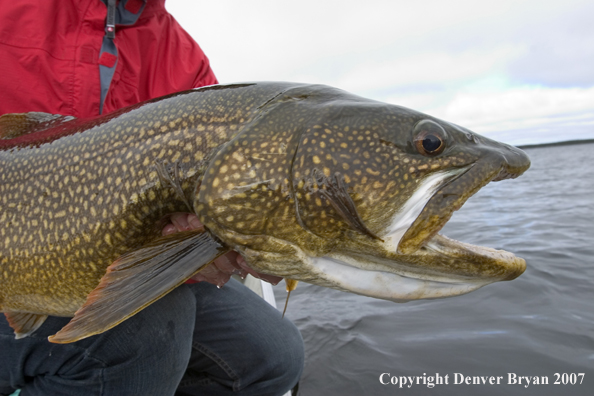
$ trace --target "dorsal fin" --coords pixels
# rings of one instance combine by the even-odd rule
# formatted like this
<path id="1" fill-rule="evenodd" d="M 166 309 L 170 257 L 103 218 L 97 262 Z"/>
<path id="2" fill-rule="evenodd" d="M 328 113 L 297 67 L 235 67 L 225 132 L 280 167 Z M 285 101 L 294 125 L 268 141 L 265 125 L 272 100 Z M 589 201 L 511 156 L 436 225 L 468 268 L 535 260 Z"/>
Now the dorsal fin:
<path id="1" fill-rule="evenodd" d="M 31 133 L 52 128 L 62 123 L 76 119 L 72 116 L 66 116 L 41 112 L 31 112 L 27 113 L 11 113 L 0 116 L 0 139 L 11 139 Z"/>

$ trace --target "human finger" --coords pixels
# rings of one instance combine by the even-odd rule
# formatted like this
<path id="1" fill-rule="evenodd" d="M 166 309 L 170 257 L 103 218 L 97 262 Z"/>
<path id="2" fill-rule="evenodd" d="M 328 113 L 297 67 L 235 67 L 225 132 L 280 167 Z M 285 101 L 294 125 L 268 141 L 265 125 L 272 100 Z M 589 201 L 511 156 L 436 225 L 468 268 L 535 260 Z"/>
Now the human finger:
<path id="1" fill-rule="evenodd" d="M 215 285 L 220 288 L 230 279 L 230 275 L 222 272 L 212 263 L 211 263 L 197 274 L 190 278 L 198 282 L 205 281 Z"/>
<path id="2" fill-rule="evenodd" d="M 231 251 L 226 254 L 218 258 L 214 261 L 215 265 L 223 272 L 232 275 L 239 275 L 243 280 L 249 273 L 243 269 L 239 266 L 238 261 L 241 257 L 236 251 Z"/>
<path id="3" fill-rule="evenodd" d="M 163 236 L 178 232 L 184 231 L 188 230 L 199 229 L 203 228 L 203 225 L 195 214 L 182 212 L 177 212 L 169 216 L 167 223 L 163 226 L 162 233 Z"/>
<path id="4" fill-rule="evenodd" d="M 258 279 L 263 280 L 274 285 L 278 284 L 283 278 L 271 275 L 263 274 L 256 271 L 247 265 L 244 259 L 240 256 L 237 260 L 238 265 L 244 270 L 251 275 Z"/>
<path id="5" fill-rule="evenodd" d="M 185 231 L 190 229 L 190 227 L 188 221 L 188 213 L 173 213 L 170 217 L 170 222 L 176 227 L 177 231 Z"/>

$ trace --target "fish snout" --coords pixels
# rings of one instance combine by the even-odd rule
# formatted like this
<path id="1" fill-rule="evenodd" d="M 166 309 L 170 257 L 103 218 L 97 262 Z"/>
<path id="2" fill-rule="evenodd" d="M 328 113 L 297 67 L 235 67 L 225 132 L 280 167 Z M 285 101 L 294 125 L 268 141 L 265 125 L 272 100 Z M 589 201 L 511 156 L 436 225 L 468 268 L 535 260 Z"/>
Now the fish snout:
<path id="1" fill-rule="evenodd" d="M 516 178 L 524 173 L 530 167 L 531 163 L 530 159 L 526 153 L 522 150 L 513 146 L 506 145 L 504 148 L 499 150 L 499 153 L 503 160 L 503 165 L 499 173 L 492 181 L 497 181 Z"/>
<path id="2" fill-rule="evenodd" d="M 524 151 L 514 146 L 496 141 L 486 137 L 474 133 L 472 136 L 480 155 L 482 163 L 490 163 L 495 167 L 493 170 L 500 168 L 499 173 L 494 176 L 490 181 L 497 181 L 516 178 L 524 173 L 530 167 L 531 163 L 530 159 Z"/>

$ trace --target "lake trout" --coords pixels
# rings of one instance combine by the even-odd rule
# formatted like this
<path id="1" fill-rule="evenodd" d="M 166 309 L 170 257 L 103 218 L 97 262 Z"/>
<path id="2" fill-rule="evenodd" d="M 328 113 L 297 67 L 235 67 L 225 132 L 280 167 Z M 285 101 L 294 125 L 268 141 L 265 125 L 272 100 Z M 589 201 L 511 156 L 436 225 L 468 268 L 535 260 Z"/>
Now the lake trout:
<path id="1" fill-rule="evenodd" d="M 71 342 L 108 330 L 177 287 L 217 257 L 232 249 L 238 251 L 252 268 L 260 272 L 397 302 L 465 294 L 492 282 L 514 279 L 525 270 L 525 261 L 507 252 L 458 242 L 437 233 L 464 202 L 488 182 L 520 176 L 531 163 L 520 149 L 488 139 L 461 127 L 409 109 L 366 99 L 326 86 L 289 83 L 252 83 L 204 87 L 148 101 L 89 121 L 42 113 L 11 114 L 0 117 L 0 307 L 19 338 L 33 333 L 49 315 L 74 318 L 49 341 L 61 343 Z M 206 229 L 159 236 L 165 218 L 175 212 L 195 212 Z"/>

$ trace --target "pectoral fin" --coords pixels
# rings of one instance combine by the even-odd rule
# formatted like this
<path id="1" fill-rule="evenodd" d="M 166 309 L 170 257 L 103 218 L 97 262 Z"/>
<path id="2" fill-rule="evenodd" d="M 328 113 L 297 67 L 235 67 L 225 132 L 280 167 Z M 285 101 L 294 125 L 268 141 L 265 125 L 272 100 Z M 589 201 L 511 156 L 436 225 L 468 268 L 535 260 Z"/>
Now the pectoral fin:
<path id="1" fill-rule="evenodd" d="M 171 166 L 173 169 L 173 177 L 167 168 L 167 165 L 163 162 L 158 160 L 154 162 L 159 177 L 163 185 L 169 185 L 175 192 L 178 198 L 182 199 L 190 211 L 192 211 L 192 206 L 185 195 L 180 183 L 179 166 L 179 162 L 174 162 Z"/>
<path id="2" fill-rule="evenodd" d="M 320 185 L 325 185 L 326 189 L 320 189 L 319 191 L 330 203 L 336 211 L 349 226 L 355 230 L 374 239 L 381 239 L 366 227 L 358 212 L 355 204 L 352 200 L 345 185 L 343 177 L 340 173 L 336 173 L 329 178 L 319 172 L 314 171 L 314 175 Z"/>
<path id="3" fill-rule="evenodd" d="M 109 266 L 98 286 L 87 297 L 87 301 L 75 314 L 74 318 L 54 336 L 49 337 L 50 341 L 56 343 L 70 343 L 100 333 L 110 329 L 135 314 L 183 283 L 209 263 L 229 250 L 213 238 L 208 231 L 193 230 L 173 234 L 160 238 L 145 247 L 122 256 Z"/>
<path id="4" fill-rule="evenodd" d="M 15 332 L 15 338 L 18 339 L 24 338 L 30 335 L 36 331 L 44 322 L 47 318 L 47 315 L 35 314 L 31 313 L 15 312 L 4 312 L 5 316 L 10 326 Z"/>

